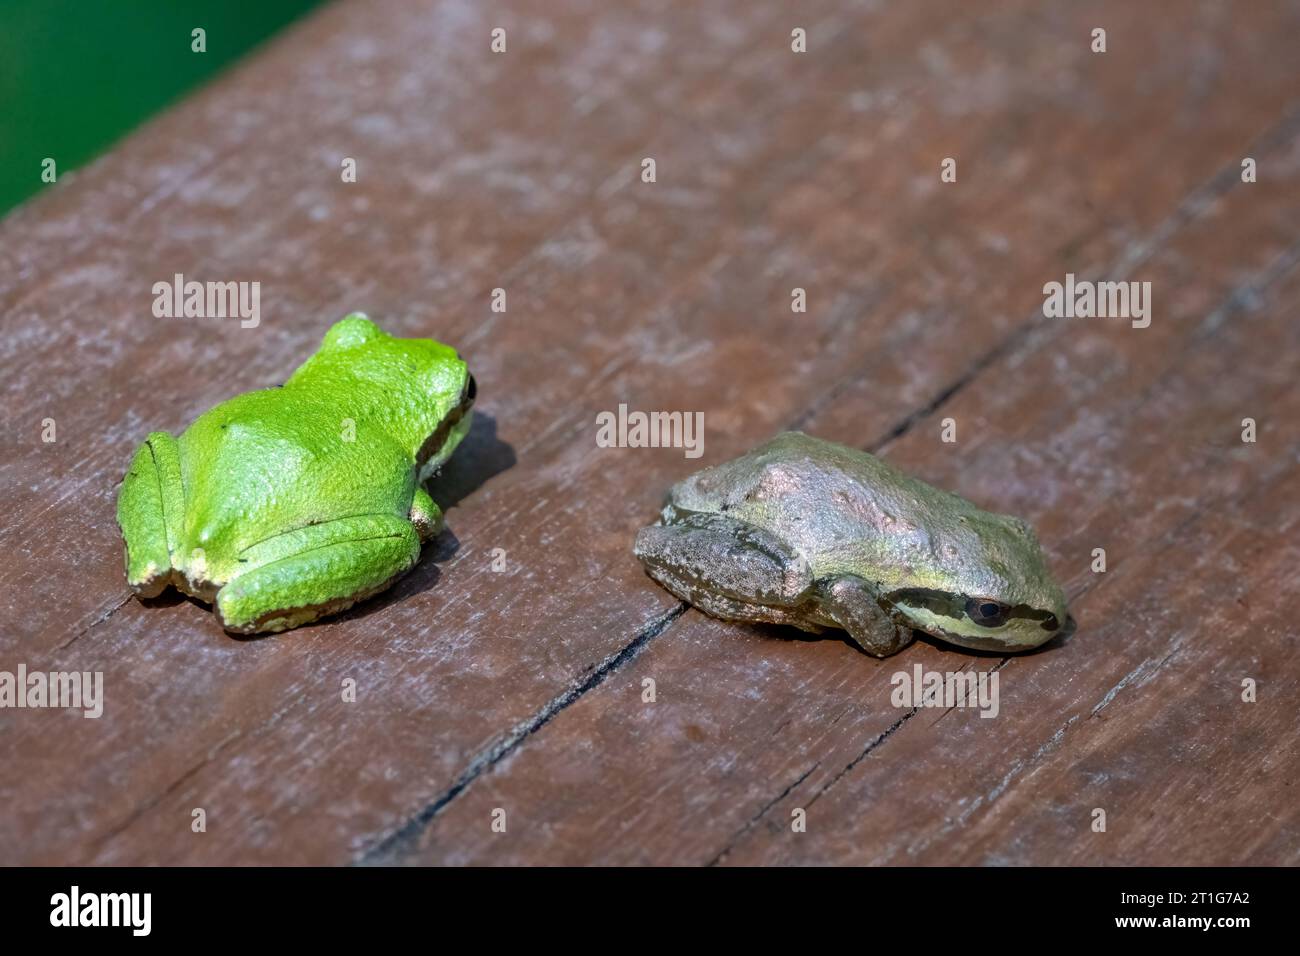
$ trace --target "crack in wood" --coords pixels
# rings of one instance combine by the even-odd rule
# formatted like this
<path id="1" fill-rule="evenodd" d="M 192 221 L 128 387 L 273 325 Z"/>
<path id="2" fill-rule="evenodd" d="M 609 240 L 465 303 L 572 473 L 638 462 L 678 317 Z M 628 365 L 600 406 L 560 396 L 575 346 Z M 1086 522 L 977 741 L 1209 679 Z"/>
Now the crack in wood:
<path id="1" fill-rule="evenodd" d="M 766 803 L 741 829 L 737 831 L 720 852 L 708 862 L 707 866 L 717 866 L 730 853 L 732 846 L 763 818 L 771 808 L 779 803 L 808 778 L 820 764 L 819 760 L 774 798 Z"/>
<path id="2" fill-rule="evenodd" d="M 994 666 L 985 673 L 989 674 L 993 674 L 1000 671 L 1014 659 L 1010 656 L 1005 656 Z M 927 729 L 933 728 L 941 720 L 956 709 L 957 705 L 948 707 L 929 725 Z M 968 669 L 963 666 L 962 671 L 964 672 Z M 971 663 L 970 667 L 974 667 L 974 662 Z"/>
<path id="3" fill-rule="evenodd" d="M 216 758 L 220 751 L 243 736 L 243 732 L 235 732 L 221 741 L 206 754 L 204 758 L 177 777 L 152 799 L 136 808 L 122 821 L 92 841 L 91 857 L 97 856 L 106 844 L 129 828 L 147 813 L 156 808 L 169 796 L 179 791 L 188 780 L 196 775 Z"/>
<path id="4" fill-rule="evenodd" d="M 128 592 L 118 603 L 102 613 L 88 625 L 79 631 L 71 638 L 56 649 L 60 651 L 65 650 L 96 627 L 110 619 L 114 615 L 131 600 L 132 594 Z"/>
<path id="5" fill-rule="evenodd" d="M 863 750 L 861 754 L 852 760 L 808 801 L 807 807 L 811 807 L 815 802 L 841 779 L 850 772 L 902 727 L 909 720 L 919 712 L 920 706 L 914 706 L 905 714 L 879 735 Z"/>
<path id="6" fill-rule="evenodd" d="M 1154 677 L 1159 670 L 1173 657 L 1181 651 L 1184 637 L 1180 635 L 1175 641 L 1173 646 L 1165 656 L 1157 662 L 1152 658 L 1147 658 L 1112 687 L 1092 709 L 1088 717 L 1089 721 L 1094 718 L 1111 703 L 1118 693 L 1130 684 L 1136 682 L 1135 686 L 1142 686 Z"/>
<path id="7" fill-rule="evenodd" d="M 1259 306 L 1262 295 L 1300 263 L 1300 241 L 1293 244 L 1276 257 L 1273 262 L 1259 270 L 1249 277 L 1235 285 L 1221 304 L 1208 314 L 1197 331 L 1195 341 L 1214 335 L 1226 320 L 1241 312 L 1255 311 Z"/>
<path id="8" fill-rule="evenodd" d="M 1235 159 L 1224 166 L 1200 186 L 1190 191 L 1147 239 L 1132 246 L 1106 274 L 1124 279 L 1215 202 L 1240 184 L 1240 168 Z M 929 402 L 905 416 L 881 437 L 865 447 L 874 454 L 905 434 L 920 421 L 931 415 L 977 378 L 982 370 L 1018 351 L 1029 351 L 1038 346 L 1038 339 L 1030 333 L 1042 316 L 1041 309 L 1035 309 L 1026 320 L 1017 324 L 998 342 L 982 354 Z M 1300 244 L 1290 248 L 1259 273 L 1259 283 L 1248 280 L 1237 287 L 1224 304 L 1206 319 L 1200 331 L 1209 334 L 1229 315 L 1241 308 L 1236 298 L 1259 293 L 1274 283 L 1300 261 Z M 1300 131 L 1300 109 L 1286 116 L 1247 147 L 1249 155 L 1265 153 L 1290 142 Z M 795 418 L 791 428 L 800 428 L 813 418 L 827 402 L 824 398 Z M 829 393 L 835 396 L 862 378 L 860 374 L 836 385 Z M 1049 336 L 1053 326 L 1041 324 L 1037 332 Z"/>
<path id="9" fill-rule="evenodd" d="M 516 750 L 531 736 L 625 665 L 637 658 L 647 645 L 671 626 L 690 606 L 680 600 L 676 605 L 644 626 L 628 644 L 604 660 L 582 680 L 557 696 L 530 718 L 518 724 L 502 739 L 477 755 L 449 787 L 404 824 L 361 853 L 354 862 L 361 865 L 395 863 L 418 845 L 419 837 L 442 811 L 477 779 Z"/>

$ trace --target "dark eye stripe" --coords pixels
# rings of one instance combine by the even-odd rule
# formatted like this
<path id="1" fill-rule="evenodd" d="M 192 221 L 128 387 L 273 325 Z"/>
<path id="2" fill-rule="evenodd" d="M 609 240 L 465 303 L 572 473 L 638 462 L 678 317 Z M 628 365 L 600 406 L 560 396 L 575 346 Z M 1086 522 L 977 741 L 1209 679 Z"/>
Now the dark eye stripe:
<path id="1" fill-rule="evenodd" d="M 998 627 L 1005 623 L 1012 609 L 998 602 L 985 598 L 968 598 L 965 604 L 965 611 L 968 618 L 977 625 L 988 627 Z"/>
<path id="2" fill-rule="evenodd" d="M 1046 630 L 1055 631 L 1062 625 L 1050 611 L 1036 609 L 1023 604 L 1012 607 L 989 598 L 968 596 L 936 589 L 906 588 L 890 592 L 881 599 L 887 603 L 907 608 L 924 609 L 938 615 L 953 618 L 965 617 L 980 626 L 998 627 L 1013 619 L 1036 621 Z"/>

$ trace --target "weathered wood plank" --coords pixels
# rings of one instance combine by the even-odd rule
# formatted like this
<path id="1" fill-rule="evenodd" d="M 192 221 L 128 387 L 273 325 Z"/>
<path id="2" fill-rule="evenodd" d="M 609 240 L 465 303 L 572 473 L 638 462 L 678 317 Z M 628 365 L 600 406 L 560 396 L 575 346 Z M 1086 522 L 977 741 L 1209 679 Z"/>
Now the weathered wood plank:
<path id="1" fill-rule="evenodd" d="M 862 862 L 1028 862 L 1074 858 L 1076 862 L 1293 862 L 1300 850 L 1292 808 L 1239 812 L 1276 801 L 1278 783 L 1205 788 L 1205 781 L 1254 780 L 1256 768 L 1288 766 L 1295 728 L 1290 676 L 1279 681 L 1293 645 L 1283 610 L 1266 597 L 1258 608 L 1221 579 L 1226 567 L 1265 593 L 1293 594 L 1286 568 L 1296 553 L 1288 538 L 1300 511 L 1283 484 L 1296 450 L 1292 379 L 1296 331 L 1283 320 L 1295 306 L 1295 288 L 1272 289 L 1296 264 L 1296 181 L 1284 158 L 1296 145 L 1296 123 L 1288 117 L 1269 133 L 1260 161 L 1282 172 L 1264 191 L 1249 187 L 1219 198 L 1237 178 L 1236 163 L 1192 196 L 1153 240 L 1139 270 L 1170 298 L 1159 329 L 1042 326 L 943 410 L 978 432 L 946 456 L 931 418 L 896 450 L 970 495 L 1031 515 L 1070 558 L 1065 566 L 1086 570 L 1093 545 L 1106 544 L 1128 593 L 1102 605 L 1093 593 L 1080 604 L 1088 630 L 1059 653 L 975 664 L 1030 672 L 1020 700 L 1034 709 L 998 726 L 1008 739 L 994 744 L 975 715 L 945 714 L 941 735 L 933 713 L 910 718 L 888 706 L 888 677 L 898 662 L 866 663 L 848 647 L 791 645 L 795 660 L 774 668 L 773 629 L 751 629 L 686 617 L 616 679 L 561 715 L 536 742 L 448 809 L 418 842 L 416 859 L 617 861 Z M 1153 687 L 1111 751 L 1093 755 L 1089 738 L 1058 740 L 1081 717 L 1096 721 L 1117 687 L 1146 686 L 1169 655 L 1194 660 Z M 839 797 L 815 836 L 789 832 L 789 811 L 820 800 L 823 792 Z M 861 431 L 846 400 L 809 425 L 847 442 Z M 1267 450 L 1239 445 L 1241 415 L 1260 415 L 1281 431 Z M 1097 803 L 1119 815 L 1111 837 L 1089 841 L 1088 782 Z M 1210 541 L 1199 512 L 1230 509 L 1245 533 Z M 1274 685 L 1266 703 L 1243 705 L 1238 682 L 1247 672 Z M 1050 368 L 1052 391 L 1083 407 L 1043 400 L 1041 374 L 1006 383 L 1017 369 Z M 509 840 L 486 831 L 495 807 L 508 808 L 517 824 Z M 1260 314 L 1238 314 L 1243 291 L 1270 304 Z M 1223 648 L 1250 640 L 1254 671 Z M 645 705 L 640 682 L 656 679 L 661 701 Z M 709 843 L 724 819 L 736 828 L 726 843 Z M 1065 765 L 1057 777 L 1039 770 L 1046 754 Z M 1187 622 L 1179 610 L 1201 607 L 1203 594 L 1215 605 Z M 935 649 L 926 668 L 960 668 Z M 1007 790 L 1032 772 L 1033 790 Z M 892 751 L 861 761 L 887 738 Z M 1091 779 L 1078 780 L 1077 764 L 1092 763 Z M 1146 807 L 1164 802 L 1170 814 L 1147 814 Z M 1056 476 L 1044 501 L 1044 470 Z"/>
<path id="2" fill-rule="evenodd" d="M 1282 795 L 1294 768 L 1295 707 L 1294 638 L 1288 610 L 1295 600 L 1297 436 L 1294 364 L 1270 363 L 1270 356 L 1294 354 L 1300 330 L 1283 320 L 1300 300 L 1300 273 L 1291 269 L 1275 288 L 1262 289 L 1259 310 L 1199 336 L 1200 308 L 1168 316 L 1163 332 L 1192 339 L 1182 348 L 1140 350 L 1168 367 L 1151 375 L 1139 372 L 1091 387 L 1092 436 L 1058 430 L 1057 408 L 1038 404 L 1029 385 L 1008 389 L 983 376 L 943 408 L 961 423 L 989 413 L 995 388 L 1013 393 L 981 426 L 991 438 L 1025 427 L 1046 452 L 1033 466 L 1057 471 L 1063 479 L 1052 503 L 1025 503 L 1050 540 L 1066 541 L 1060 564 L 1086 570 L 1094 545 L 1108 548 L 1106 576 L 1073 575 L 1080 632 L 1062 646 L 1017 658 L 976 657 L 930 645 L 880 663 L 834 641 L 807 642 L 775 629 L 722 624 L 690 613 L 607 684 L 566 711 L 515 758 L 471 788 L 407 848 L 409 858 L 479 862 L 536 858 L 638 862 L 1038 863 L 1049 846 L 1055 863 L 1294 863 L 1300 851 L 1300 810 Z M 917 663 L 932 670 L 996 669 L 1003 688 L 999 718 L 985 721 L 972 711 L 912 711 L 890 707 L 890 676 Z M 943 455 L 918 428 L 890 451 L 895 456 L 917 455 L 959 487 L 968 475 L 1018 468 L 992 440 Z M 1242 447 L 1237 438 L 1242 407 L 1271 423 L 1268 443 Z M 1194 262 L 1225 262 L 1223 232 L 1198 239 Z M 1151 271 L 1157 289 L 1173 287 L 1162 274 L 1191 253 L 1178 242 Z M 1101 529 L 1068 533 L 1075 515 L 1123 511 Z M 499 806 L 516 821 L 509 839 L 490 835 L 486 822 Z M 1115 358 L 1129 353 L 1118 329 L 1093 343 Z M 1241 702 L 1241 678 L 1253 677 L 1263 688 L 1258 704 Z M 1170 487 L 1205 489 L 1195 501 L 1161 500 Z M 811 815 L 807 834 L 791 833 L 789 815 L 798 807 Z M 1094 807 L 1108 810 L 1108 834 L 1090 833 Z M 1078 453 L 1120 435 L 1102 457 Z M 657 702 L 642 701 L 644 679 L 656 680 Z M 734 828 L 725 840 L 716 840 L 719 820 Z M 1082 471 L 1106 462 L 1108 479 Z M 1198 279 L 1187 290 L 1189 302 L 1201 301 Z M 1260 371 L 1255 377 L 1233 376 L 1243 366 Z"/>
<path id="3" fill-rule="evenodd" d="M 1279 440 L 1252 459 L 1225 453 L 1242 401 L 1286 412 L 1285 377 L 1230 377 L 1235 361 L 1266 362 L 1295 344 L 1282 321 L 1284 275 L 1250 337 L 1229 322 L 1199 339 L 1193 325 L 1296 241 L 1287 39 L 1295 4 L 1259 5 L 1250 31 L 1234 30 L 1210 10 L 1160 18 L 1116 2 L 1098 12 L 999 2 L 974 19 L 959 4 L 801 7 L 814 53 L 788 53 L 789 14 L 778 5 L 684 5 L 593 14 L 577 5 L 526 4 L 488 13 L 470 4 L 343 3 L 151 126 L 106 160 L 0 224 L 6 433 L 22 437 L 1 465 L 9 512 L 0 535 L 4 654 L 34 666 L 105 670 L 107 715 L 99 721 L 0 710 L 0 838 L 19 862 L 339 862 L 348 860 L 925 860 L 970 833 L 969 859 L 1056 859 L 1104 852 L 1053 826 L 1070 763 L 1161 756 L 1137 723 L 1120 722 L 1121 694 L 1094 721 L 1111 735 L 1066 735 L 1070 743 L 1035 756 L 1061 722 L 1123 677 L 1169 681 L 1177 666 L 1142 670 L 1145 647 L 1128 645 L 1211 580 L 1195 536 L 1214 528 L 1193 522 L 1199 506 L 1223 500 L 1233 527 L 1267 524 L 1240 496 L 1277 480 L 1295 444 Z M 706 462 L 724 459 L 792 423 L 860 446 L 903 434 L 889 449 L 903 463 L 974 498 L 1037 522 L 1054 556 L 1068 570 L 1117 536 L 1166 546 L 1118 563 L 1106 585 L 1084 595 L 1088 630 L 1058 651 L 1015 660 L 1002 667 L 1042 700 L 1033 710 L 966 728 L 967 713 L 944 717 L 944 735 L 926 734 L 927 713 L 895 729 L 879 753 L 853 761 L 900 718 L 883 704 L 889 672 L 837 642 L 792 640 L 699 618 L 648 582 L 629 556 L 633 530 L 651 516 L 666 485 L 695 465 L 675 451 L 595 450 L 593 415 L 619 404 L 706 411 Z M 402 334 L 431 334 L 458 345 L 480 381 L 484 422 L 434 488 L 453 533 L 390 596 L 286 638 L 237 643 L 187 600 L 149 608 L 126 600 L 111 509 L 124 461 L 149 428 L 177 428 L 234 391 L 280 381 L 344 311 L 361 307 Z M 1077 273 L 1161 271 L 1169 319 L 1143 331 L 1027 322 L 1042 282 Z M 151 283 L 183 273 L 262 280 L 265 323 L 259 328 L 158 321 L 148 315 Z M 1252 580 L 1273 581 L 1280 538 L 1233 538 L 1231 553 Z M 820 834 L 801 843 L 784 834 L 784 813 L 825 786 Z M 1272 171 L 1261 183 L 1229 190 L 1241 151 L 1263 138 Z M 962 422 L 962 442 L 951 455 L 934 444 L 931 404 L 957 388 L 944 409 Z M 907 651 L 907 664 L 999 667 L 999 660 L 942 651 L 928 644 Z M 1254 822 L 1279 859 L 1295 859 L 1294 817 Z M 1278 661 L 1280 602 L 1257 651 L 1267 674 L 1295 682 Z M 1192 661 L 1214 653 L 1211 618 L 1178 645 Z M 1103 16 L 1113 49 L 1103 59 L 1085 52 L 1090 25 Z M 501 20 L 512 31 L 505 58 L 487 53 L 487 31 Z M 1178 727 L 1166 697 L 1128 713 Z M 638 701 L 641 676 L 661 681 L 661 703 L 648 713 Z M 998 837 L 1013 806 L 1031 818 L 1026 837 Z M 484 812 L 510 806 L 509 838 L 491 836 Z M 1187 799 L 1187 776 L 1154 774 L 1152 786 Z M 960 156 L 960 185 L 939 186 L 937 162 Z M 1282 759 L 1264 733 L 1239 759 Z M 1249 845 L 1225 826 L 1201 852 Z M 1242 791 L 1256 808 L 1277 795 L 1277 780 Z M 361 181 L 338 183 L 338 159 L 358 157 Z M 788 290 L 810 289 L 808 316 L 791 316 Z M 211 821 L 206 838 L 189 832 L 190 809 L 202 806 Z M 641 156 L 656 156 L 660 182 L 636 181 Z M 974 780 L 951 775 L 956 756 L 984 764 Z M 54 416 L 59 443 L 39 444 L 39 420 Z M 493 316 L 488 291 L 505 286 L 510 310 Z M 1127 803 L 1150 798 L 1142 786 L 1116 787 Z M 951 833 L 947 816 L 986 796 Z M 358 681 L 359 701 L 340 701 L 345 677 Z M 1175 478 L 1150 467 L 1164 457 L 1181 462 Z M 1214 413 L 1225 430 L 1206 442 L 1205 415 Z M 490 571 L 491 549 L 503 548 L 509 569 Z M 1138 833 L 1137 846 L 1168 835 L 1158 825 Z"/>
<path id="4" fill-rule="evenodd" d="M 902 713 L 888 706 L 888 679 L 899 659 L 875 665 L 843 646 L 815 651 L 793 642 L 797 661 L 771 675 L 774 633 L 686 618 L 620 677 L 564 714 L 527 751 L 450 809 L 425 838 L 433 856 L 502 853 L 480 826 L 493 806 L 511 806 L 527 823 L 548 822 L 509 842 L 509 851 L 527 858 L 540 839 L 571 831 L 574 852 L 624 858 L 682 859 L 713 820 L 730 818 L 745 839 L 756 823 L 747 815 L 797 780 L 802 782 L 777 807 L 803 806 L 842 774 L 884 732 L 900 756 L 871 764 L 873 773 L 827 815 L 852 833 L 850 803 L 872 806 L 870 838 L 841 845 L 787 835 L 754 859 L 884 859 L 913 857 L 1005 789 L 1007 768 L 1031 767 L 1037 748 L 1062 749 L 1055 733 L 1092 714 L 1116 687 L 1146 686 L 1166 654 L 1219 658 L 1144 699 L 1151 712 L 1111 758 L 1121 765 L 1145 748 L 1154 767 L 1168 767 L 1168 734 L 1147 731 L 1165 711 L 1214 728 L 1183 772 L 1237 759 L 1249 765 L 1284 758 L 1295 718 L 1280 687 L 1256 708 L 1237 704 L 1239 670 L 1222 644 L 1249 638 L 1257 664 L 1270 671 L 1284 662 L 1289 646 L 1283 609 L 1268 601 L 1241 627 L 1250 580 L 1285 595 L 1295 588 L 1284 573 L 1297 509 L 1282 483 L 1295 459 L 1293 365 L 1270 357 L 1293 354 L 1297 330 L 1282 319 L 1295 305 L 1297 183 L 1291 170 L 1265 190 L 1232 189 L 1155 251 L 1141 273 L 1172 298 L 1163 322 L 1143 331 L 1097 325 L 1045 323 L 1005 360 L 990 367 L 943 407 L 975 435 L 953 448 L 940 445 L 932 419 L 909 433 L 890 453 L 972 496 L 1031 515 L 1071 569 L 1085 631 L 1063 648 L 1003 663 L 1002 680 L 1029 682 L 1031 707 L 990 729 L 1011 728 L 1005 753 L 989 761 L 980 790 L 964 775 L 947 783 L 943 772 L 974 746 L 987 760 L 990 743 L 974 715 L 945 715 L 941 735 L 925 712 L 898 725 Z M 1200 800 L 1195 848 L 1170 840 L 1188 821 L 1165 819 L 1142 835 L 1176 860 L 1280 862 L 1296 853 L 1293 817 L 1271 811 L 1276 828 L 1261 827 L 1249 841 L 1231 830 L 1236 791 L 1226 788 L 1218 801 Z M 626 794 L 672 794 L 631 814 L 594 813 L 584 797 L 609 775 Z M 1200 542 L 1207 521 L 1244 511 L 1247 500 L 1259 511 L 1218 549 Z M 1080 406 L 1073 412 L 1041 399 L 1042 377 L 1015 378 L 1015 369 L 1053 368 L 1053 388 Z M 857 427 L 841 406 L 812 422 L 819 432 L 850 441 Z M 1272 423 L 1267 446 L 1240 446 L 1237 423 L 1247 413 Z M 760 685 L 763 715 L 748 715 L 739 735 L 726 721 L 746 693 Z M 1086 570 L 1094 546 L 1106 546 L 1113 565 L 1102 585 Z M 1295 123 L 1287 122 L 1287 137 L 1259 158 L 1272 165 L 1295 145 Z M 654 676 L 667 703 L 642 704 L 639 681 Z M 995 829 L 984 859 L 1014 858 Z M 1246 287 L 1261 311 L 1227 314 Z M 1151 859 L 1152 845 L 1132 839 L 1127 863 Z M 909 651 L 929 667 L 952 669 L 952 653 L 934 650 L 934 661 Z M 583 747 L 591 738 L 626 742 L 611 769 L 609 746 Z M 1053 834 L 1034 838 L 1016 835 L 1029 859 Z M 727 733 L 745 754 L 713 747 L 712 735 Z M 1043 805 L 1059 807 L 1063 794 L 1041 783 Z M 1188 622 L 1180 609 L 1200 606 L 1202 593 L 1214 602 Z M 1108 855 L 1082 839 L 1077 850 L 1092 860 Z M 1088 814 L 1075 812 L 1073 833 L 1087 833 Z M 1042 474 L 1055 474 L 1051 501 L 1044 501 Z M 714 758 L 704 769 L 687 754 L 701 752 Z M 1169 786 L 1170 776 L 1156 771 L 1149 785 Z M 779 811 L 761 816 L 784 833 Z M 1043 726 L 1041 708 L 1065 724 Z M 1259 742 L 1239 749 L 1237 733 Z M 1279 741 L 1271 759 L 1263 740 Z M 1270 528 L 1264 515 L 1285 517 Z M 829 652 L 841 667 L 821 663 Z"/>

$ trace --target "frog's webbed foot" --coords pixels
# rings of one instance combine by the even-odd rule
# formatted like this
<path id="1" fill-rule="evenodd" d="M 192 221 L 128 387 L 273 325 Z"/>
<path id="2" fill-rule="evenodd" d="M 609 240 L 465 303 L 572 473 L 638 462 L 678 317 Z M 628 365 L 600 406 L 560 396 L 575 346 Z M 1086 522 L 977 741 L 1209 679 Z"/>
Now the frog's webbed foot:
<path id="1" fill-rule="evenodd" d="M 884 657 L 894 654 L 912 642 L 914 633 L 912 629 L 895 621 L 879 603 L 875 591 L 858 576 L 844 575 L 818 582 L 816 603 L 819 618 L 825 619 L 829 625 L 842 627 L 864 651 L 878 657 Z"/>
<path id="2" fill-rule="evenodd" d="M 280 534 L 243 550 L 238 560 L 246 566 L 218 591 L 212 607 L 223 627 L 237 633 L 280 632 L 343 610 L 355 603 L 384 590 L 416 564 L 420 553 L 420 535 L 413 520 L 391 515 L 363 515 L 334 520 Z"/>
<path id="3" fill-rule="evenodd" d="M 643 527 L 636 537 L 634 552 L 651 576 L 673 594 L 712 615 L 723 618 L 778 623 L 797 623 L 787 611 L 803 602 L 813 582 L 807 561 L 772 533 L 721 514 L 692 513 L 666 524 Z"/>
<path id="4" fill-rule="evenodd" d="M 123 480 L 118 502 L 117 519 L 124 538 L 127 583 L 137 595 L 146 598 L 157 597 L 173 580 L 173 555 L 177 546 L 177 535 L 183 521 L 184 501 L 180 470 L 179 450 L 175 439 L 167 432 L 152 432 L 137 450 Z"/>

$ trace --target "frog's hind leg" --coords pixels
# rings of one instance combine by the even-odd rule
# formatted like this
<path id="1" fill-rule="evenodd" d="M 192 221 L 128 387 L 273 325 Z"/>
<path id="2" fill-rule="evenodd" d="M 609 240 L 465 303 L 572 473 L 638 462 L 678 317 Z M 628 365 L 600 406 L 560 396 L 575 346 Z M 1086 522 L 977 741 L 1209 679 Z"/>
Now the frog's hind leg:
<path id="1" fill-rule="evenodd" d="M 742 602 L 722 595 L 700 592 L 691 597 L 682 597 L 696 608 L 713 617 L 725 620 L 793 626 L 801 630 L 819 634 L 825 629 L 809 620 L 795 609 Z M 669 590 L 681 597 L 677 591 L 665 584 Z"/>
<path id="2" fill-rule="evenodd" d="M 633 551 L 651 576 L 673 594 L 712 615 L 720 618 L 777 623 L 799 623 L 789 612 L 805 600 L 813 582 L 807 561 L 773 534 L 725 515 L 694 513 L 667 524 L 644 527 L 637 535 Z"/>
<path id="3" fill-rule="evenodd" d="M 212 607 L 223 627 L 236 633 L 280 632 L 343 610 L 357 602 L 384 590 L 415 565 L 420 553 L 420 536 L 411 520 L 393 515 L 365 515 L 342 518 L 280 534 L 243 550 L 237 560 L 243 567 L 217 593 Z"/>
<path id="4" fill-rule="evenodd" d="M 179 450 L 176 440 L 167 432 L 152 432 L 137 450 L 123 479 L 118 501 L 117 518 L 125 543 L 125 564 L 128 584 L 137 595 L 146 598 L 157 597 L 174 579 L 172 556 L 175 552 L 184 514 L 184 497 L 181 479 Z"/>
<path id="5" fill-rule="evenodd" d="M 915 634 L 911 628 L 897 622 L 879 603 L 876 591 L 862 579 L 854 575 L 844 575 L 817 582 L 817 616 L 831 626 L 843 628 L 860 647 L 872 656 L 885 657 L 894 654 L 912 642 Z"/>

